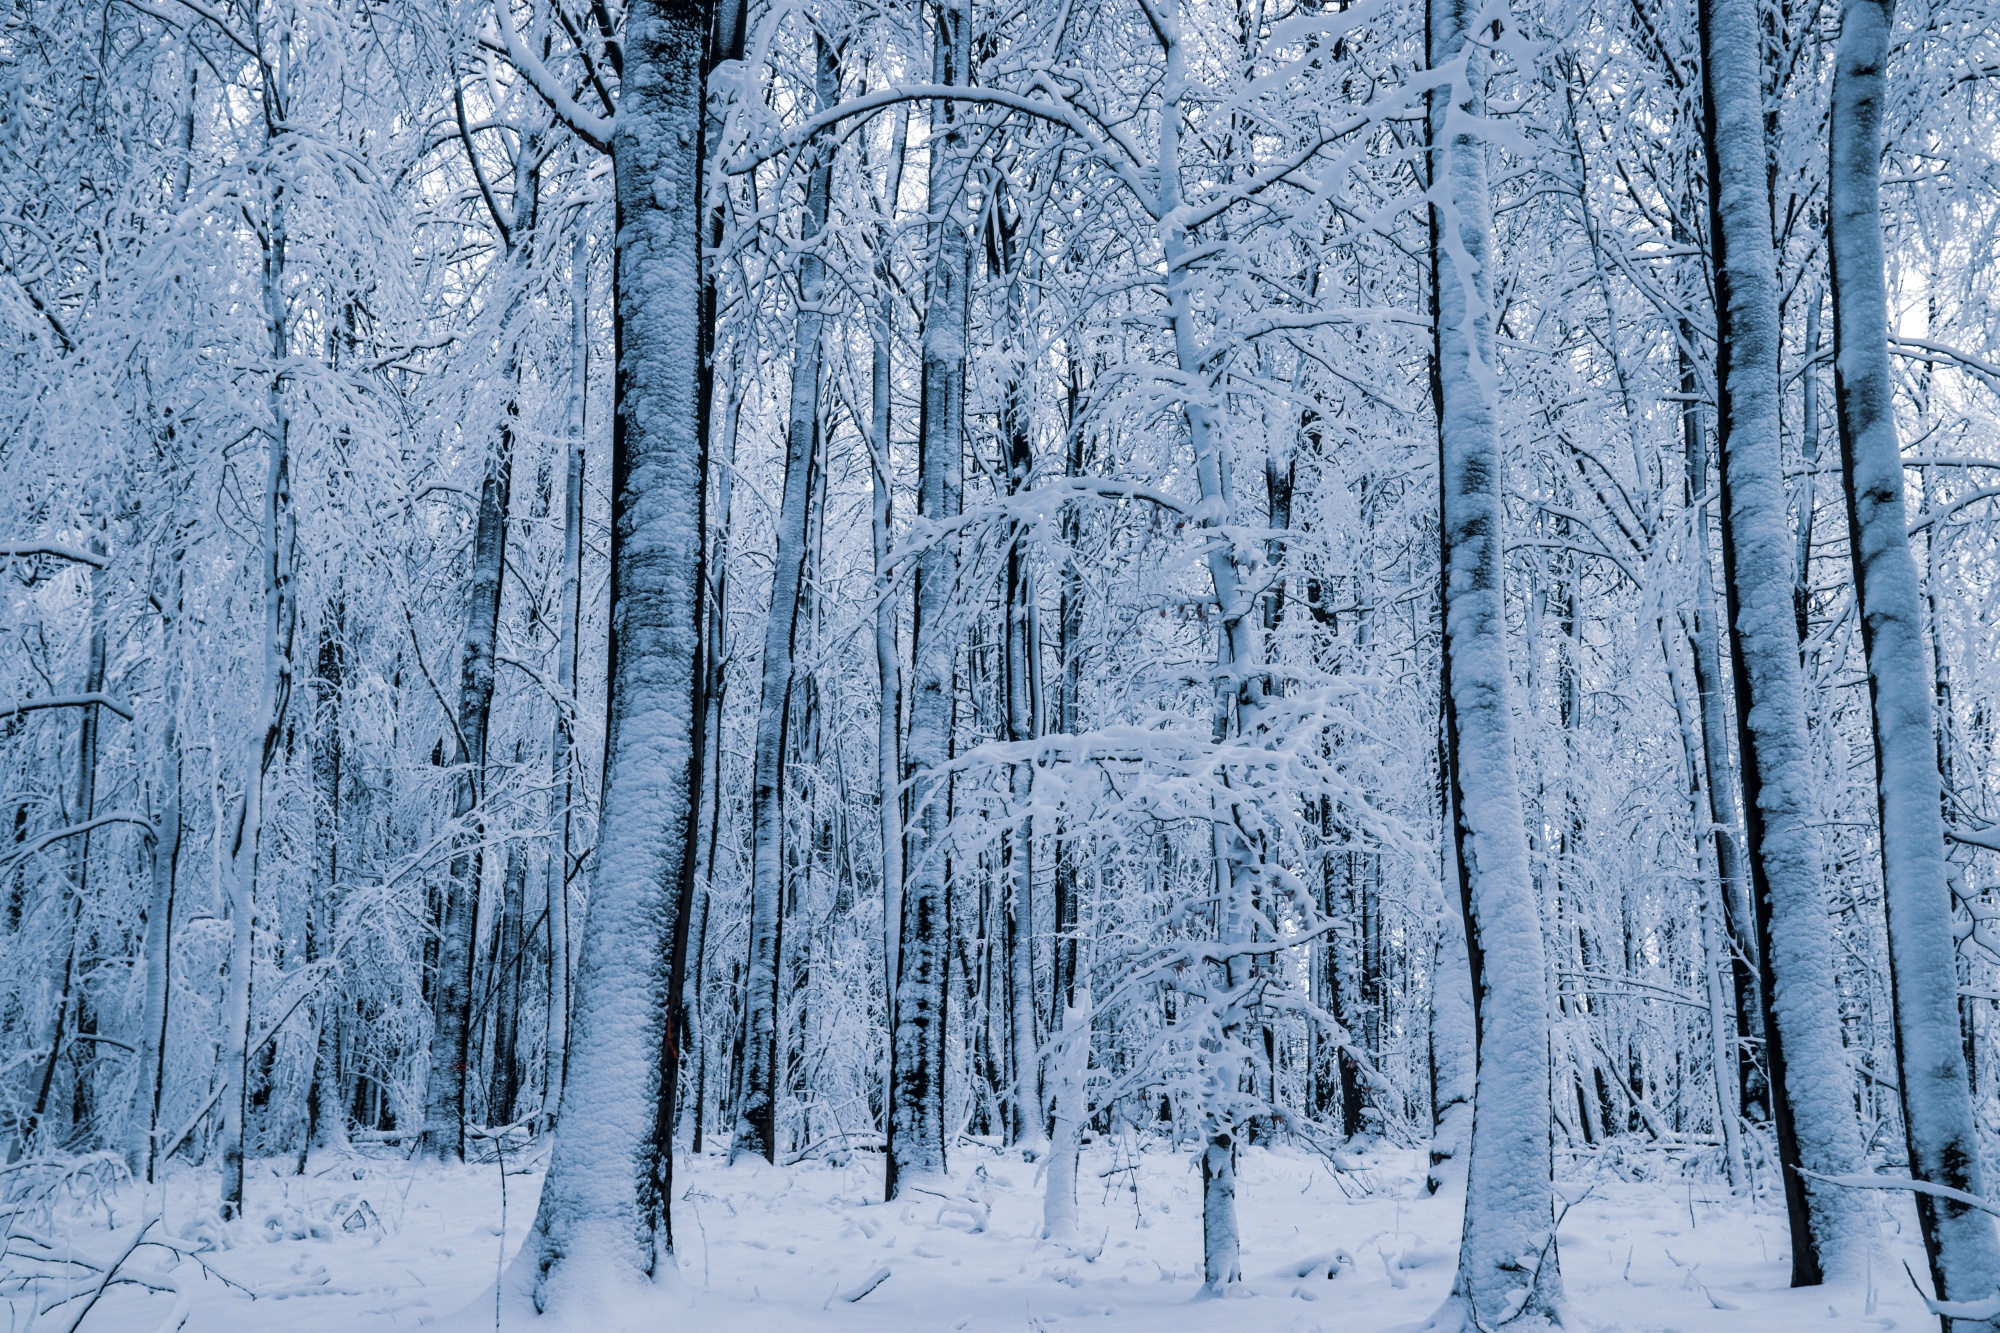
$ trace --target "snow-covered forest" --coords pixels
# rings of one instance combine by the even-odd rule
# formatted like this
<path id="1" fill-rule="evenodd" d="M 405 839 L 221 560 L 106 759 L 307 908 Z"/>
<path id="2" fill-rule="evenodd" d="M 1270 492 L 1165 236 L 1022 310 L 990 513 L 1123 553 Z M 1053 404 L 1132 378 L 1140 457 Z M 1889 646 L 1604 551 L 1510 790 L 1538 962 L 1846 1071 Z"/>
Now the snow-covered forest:
<path id="1" fill-rule="evenodd" d="M 2000 1328 L 2000 668 L 2000 0 L 6 0 L 0 31 L 0 1285 L 14 1329 L 480 1328 L 1112 1328 Z"/>

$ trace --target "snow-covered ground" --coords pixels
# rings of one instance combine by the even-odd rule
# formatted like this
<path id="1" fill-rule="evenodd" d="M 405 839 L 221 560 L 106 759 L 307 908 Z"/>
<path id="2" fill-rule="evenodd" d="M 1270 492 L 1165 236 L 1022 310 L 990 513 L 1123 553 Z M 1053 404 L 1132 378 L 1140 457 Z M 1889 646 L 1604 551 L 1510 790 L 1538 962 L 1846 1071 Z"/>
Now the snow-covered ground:
<path id="1" fill-rule="evenodd" d="M 1289 1149 L 1245 1151 L 1240 1195 L 1247 1293 L 1237 1300 L 1201 1300 L 1199 1182 L 1186 1156 L 1097 1145 L 1086 1154 L 1080 1211 L 1087 1242 L 1071 1251 L 1037 1241 L 1041 1196 L 1035 1165 L 971 1145 L 958 1150 L 953 1170 L 966 1198 L 880 1202 L 881 1162 L 871 1155 L 787 1167 L 727 1166 L 715 1156 L 677 1164 L 675 1227 L 686 1303 L 666 1329 L 758 1333 L 798 1330 L 1102 1330 L 1107 1333 L 1203 1330 L 1367 1333 L 1418 1326 L 1449 1288 L 1460 1221 L 1456 1204 L 1423 1195 L 1421 1153 L 1386 1150 L 1340 1161 Z M 129 1187 L 63 1205 L 37 1234 L 52 1258 L 73 1255 L 99 1267 L 123 1254 L 144 1218 L 160 1214 L 148 1236 L 173 1240 L 187 1255 L 148 1245 L 133 1251 L 119 1270 L 162 1290 L 113 1285 L 86 1315 L 80 1333 L 251 1333 L 412 1329 L 454 1313 L 453 1327 L 493 1327 L 463 1313 L 485 1300 L 534 1213 L 539 1162 L 510 1160 L 504 1183 L 497 1163 L 446 1170 L 385 1155 L 316 1157 L 303 1177 L 274 1161 L 252 1175 L 250 1216 L 232 1229 L 213 1223 L 215 1174 L 178 1170 L 161 1189 Z M 1775 1201 L 1754 1208 L 1717 1187 L 1672 1180 L 1639 1182 L 1571 1167 L 1560 1244 L 1565 1286 L 1579 1327 L 1636 1333 L 1935 1328 L 1903 1267 L 1925 1272 L 1907 1199 L 1878 1194 L 1884 1246 L 1872 1291 L 1789 1290 L 1786 1226 Z M 82 1298 L 36 1317 L 21 1294 L 13 1296 L 8 1332 L 68 1333 Z M 4 1263 L 18 1277 L 35 1243 L 16 1238 Z M 886 1268 L 889 1275 L 857 1302 L 841 1300 Z"/>

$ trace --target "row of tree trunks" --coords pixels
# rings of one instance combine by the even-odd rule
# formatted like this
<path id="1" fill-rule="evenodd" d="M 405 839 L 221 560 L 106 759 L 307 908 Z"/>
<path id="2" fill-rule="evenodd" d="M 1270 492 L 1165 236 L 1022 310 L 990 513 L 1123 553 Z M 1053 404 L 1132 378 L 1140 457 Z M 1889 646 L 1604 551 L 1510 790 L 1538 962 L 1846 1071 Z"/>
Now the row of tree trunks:
<path id="1" fill-rule="evenodd" d="M 1718 629 L 1699 603 L 1687 634 L 1699 706 L 1680 698 L 1692 813 L 1718 829 L 1704 846 L 1736 957 L 1733 1017 L 1723 993 L 1720 933 L 1709 930 L 1713 1055 L 1726 1092 L 1726 1031 L 1762 1018 L 1795 1240 L 1795 1281 L 1843 1271 L 1868 1242 L 1853 1204 L 1798 1170 L 1840 1172 L 1859 1158 L 1833 1117 L 1804 1112 L 1806 1078 L 1836 1075 L 1837 1032 L 1804 1010 L 1830 982 L 1817 864 L 1802 826 L 1807 794 L 1793 570 L 1776 449 L 1776 302 L 1759 109 L 1753 20 L 1742 0 L 1708 0 L 1701 9 L 1717 283 L 1723 530 L 1749 848 L 1746 867 L 1735 846 Z M 1559 1322 L 1563 1297 L 1554 1255 L 1542 946 L 1512 750 L 1502 564 L 1502 466 L 1495 415 L 1490 209 L 1480 128 L 1486 56 L 1467 39 L 1473 12 L 1458 0 L 1436 0 L 1429 16 L 1432 63 L 1459 73 L 1432 97 L 1430 123 L 1442 185 L 1432 203 L 1434 382 L 1440 444 L 1445 753 L 1454 866 L 1462 893 L 1480 1093 L 1471 1143 L 1465 1237 L 1454 1295 L 1469 1320 Z M 1871 349 L 1841 370 L 1839 390 L 1853 539 L 1873 681 L 1906 1114 L 1914 1169 L 1925 1179 L 1977 1192 L 1962 1060 L 1933 1060 L 1937 1043 L 1957 1052 L 1947 916 L 1920 597 L 1902 526 L 1900 467 L 1890 415 L 1878 233 L 1861 246 L 1857 218 L 1871 219 L 1887 9 L 1879 0 L 1853 0 L 1841 68 L 1852 104 L 1835 106 L 1836 177 L 1863 181 L 1834 220 L 1836 343 Z M 943 846 L 958 653 L 946 599 L 958 565 L 952 538 L 931 536 L 917 563 L 908 819 L 901 810 L 900 666 L 892 601 L 879 621 L 883 859 L 891 1030 L 888 1193 L 944 1171 L 942 1088 L 951 883 Z M 957 106 L 933 105 L 929 306 L 923 328 L 920 508 L 934 522 L 957 513 L 962 471 L 968 235 L 960 217 L 969 155 Z M 1035 1084 L 1030 831 L 1003 850 L 993 922 L 1007 975 L 1005 1015 L 1014 1139 L 1040 1131 L 1042 1101 Z M 737 1148 L 775 1156 L 782 852 L 771 857 L 768 989 L 752 932 L 751 990 L 770 993 L 766 1025 L 747 1006 Z M 801 323 L 786 493 L 779 552 L 802 570 L 817 408 L 799 411 L 801 392 L 817 397 L 817 311 Z M 1944 1213 L 1929 1200 L 1923 1216 L 1940 1293 L 1984 1294 L 1996 1271 L 1990 1226 L 1971 1209 Z M 1010 740 L 1033 737 L 1040 714 L 1028 679 L 1035 654 L 1017 540 L 1005 567 L 1004 722 Z M 1225 725 L 1254 728 L 1264 687 L 1230 557 L 1210 560 L 1225 618 L 1222 662 L 1239 682 Z M 1216 1124 L 1203 1159 L 1209 1285 L 1234 1280 L 1233 1127 Z M 781 765 L 798 575 L 774 592 L 766 639 L 764 710 L 781 730 L 757 762 Z M 875 454 L 877 573 L 889 578 L 887 310 L 877 335 L 870 445 Z M 1059 861 L 1053 998 L 1066 1032 L 1077 1018 L 1076 873 Z M 969 16 L 961 0 L 939 12 L 936 79 L 947 85 L 967 80 Z M 1217 868 L 1228 900 L 1253 873 L 1248 850 L 1218 844 Z M 1163 130 L 1162 213 L 1172 214 L 1177 125 Z M 1030 461 L 1025 430 L 1008 433 L 1009 487 L 1022 486 Z M 1176 285 L 1169 279 L 1170 321 L 1184 360 L 1200 364 L 1190 318 L 1172 319 Z M 1182 96 L 1171 16 L 1161 23 L 1171 106 Z M 1697 420 L 1688 450 L 1691 498 L 1700 503 L 1706 459 Z M 624 738 L 621 729 L 607 758 L 607 831 Z M 635 433 L 624 411 L 635 382 L 621 363 L 621 444 Z M 1073 666 L 1070 588 L 1065 585 L 1063 663 Z M 1205 459 L 1200 408 L 1188 407 L 1198 469 Z M 664 913 L 684 949 L 685 894 Z M 1738 1093 L 1760 1092 L 1754 1062 L 1742 1060 Z M 666 1234 L 663 1201 L 646 1234 L 657 1254 Z M 1660 625 L 1662 645 L 1678 686 L 1676 638 Z M 1739 885 L 1754 887 L 1755 949 Z M 1168 223 L 1169 263 L 1186 240 Z M 649 497 L 620 489 L 628 515 Z M 1440 1125 L 1462 1096 L 1439 1100 Z M 1935 1076 L 1929 1097 L 1912 1061 Z"/>
<path id="2" fill-rule="evenodd" d="M 509 341 L 504 378 L 510 387 L 496 442 L 485 461 L 471 555 L 464 628 L 460 646 L 454 753 L 453 812 L 460 825 L 442 907 L 422 1151 L 434 1157 L 463 1158 L 475 1067 L 474 1015 L 484 841 L 487 754 L 510 506 L 512 465 L 519 412 L 519 353 L 516 317 L 525 296 L 527 258 L 538 213 L 539 169 L 545 133 L 530 130 L 520 137 L 509 219 L 493 218 L 503 240 L 503 262 L 515 287 L 502 318 L 501 336 Z M 465 145 L 468 156 L 477 152 L 468 133 Z"/>
<path id="3" fill-rule="evenodd" d="M 804 586 L 820 424 L 821 346 L 826 263 L 817 242 L 825 225 L 831 185 L 832 153 L 825 135 L 816 144 L 800 226 L 799 297 L 783 486 L 762 661 L 762 677 L 752 779 L 751 902 L 742 1041 L 731 1157 L 751 1153 L 776 1163 L 779 1152 L 783 989 L 780 983 L 786 878 L 784 838 L 787 739 L 792 699 L 793 652 Z M 840 69 L 834 44 L 823 33 L 817 38 L 816 105 L 822 111 L 837 101 Z"/>

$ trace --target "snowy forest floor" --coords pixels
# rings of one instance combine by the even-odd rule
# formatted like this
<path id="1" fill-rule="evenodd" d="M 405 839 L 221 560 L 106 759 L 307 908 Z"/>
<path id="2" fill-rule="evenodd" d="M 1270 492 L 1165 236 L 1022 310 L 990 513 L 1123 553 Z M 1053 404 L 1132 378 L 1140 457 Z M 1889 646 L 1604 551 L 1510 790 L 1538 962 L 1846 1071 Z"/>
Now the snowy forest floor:
<path id="1" fill-rule="evenodd" d="M 714 1155 L 676 1163 L 675 1230 L 688 1307 L 664 1329 L 780 1333 L 796 1330 L 1051 1330 L 1371 1333 L 1419 1326 L 1450 1286 L 1460 1222 L 1458 1203 L 1424 1196 L 1421 1152 L 1383 1149 L 1339 1160 L 1287 1148 L 1245 1150 L 1239 1195 L 1246 1293 L 1239 1299 L 1200 1301 L 1200 1182 L 1188 1155 L 1099 1144 L 1085 1151 L 1079 1216 L 1088 1241 L 1073 1252 L 1037 1241 L 1042 1199 L 1035 1165 L 972 1145 L 959 1149 L 953 1172 L 968 1197 L 991 1206 L 983 1229 L 972 1231 L 976 1210 L 942 1212 L 937 1200 L 880 1203 L 881 1160 L 866 1153 L 837 1164 L 727 1166 Z M 142 1219 L 160 1213 L 150 1235 L 199 1252 L 199 1260 L 147 1245 L 119 1269 L 165 1290 L 114 1284 L 84 1318 L 82 1333 L 150 1333 L 179 1326 L 202 1333 L 409 1329 L 490 1299 L 498 1267 L 519 1243 L 534 1213 L 540 1162 L 510 1160 L 504 1183 L 497 1163 L 443 1169 L 384 1154 L 318 1154 L 302 1177 L 273 1160 L 250 1175 L 248 1217 L 229 1229 L 214 1222 L 216 1174 L 182 1169 L 149 1190 L 130 1185 L 57 1206 L 41 1239 L 99 1267 L 124 1253 Z M 1733 1198 L 1723 1187 L 1570 1163 L 1560 1241 L 1562 1272 L 1577 1327 L 1637 1333 L 1934 1328 L 1903 1267 L 1925 1271 L 1907 1198 L 1882 1194 L 1882 1256 L 1870 1291 L 1787 1290 L 1788 1246 L 1780 1201 Z M 9 1332 L 70 1329 L 81 1299 L 36 1318 L 16 1281 L 27 1272 L 16 1239 L 0 1268 L 11 1296 Z M 838 1300 L 886 1266 L 890 1275 L 857 1303 Z M 1333 1250 L 1336 1278 L 1295 1274 Z M 62 1291 L 43 1285 L 40 1305 Z"/>

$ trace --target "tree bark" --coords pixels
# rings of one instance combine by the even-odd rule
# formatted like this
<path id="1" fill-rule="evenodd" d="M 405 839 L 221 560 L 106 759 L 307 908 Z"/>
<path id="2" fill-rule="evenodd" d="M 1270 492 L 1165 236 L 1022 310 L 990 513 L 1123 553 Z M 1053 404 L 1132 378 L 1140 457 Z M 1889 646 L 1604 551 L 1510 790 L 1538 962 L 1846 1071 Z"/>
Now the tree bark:
<path id="1" fill-rule="evenodd" d="M 566 449 L 562 570 L 558 606 L 559 628 L 556 669 L 559 696 L 551 747 L 552 799 L 558 801 L 559 834 L 552 843 L 544 891 L 548 943 L 543 1124 L 553 1130 L 566 1072 L 569 1018 L 571 937 L 568 892 L 575 799 L 575 717 L 580 701 L 576 674 L 580 643 L 583 492 L 585 475 L 588 373 L 588 238 L 579 232 L 572 254 L 572 316 L 570 436 Z"/>
<path id="2" fill-rule="evenodd" d="M 289 351 L 289 323 L 283 284 L 287 255 L 286 206 L 283 183 L 274 183 L 267 204 L 267 228 L 263 236 L 262 291 L 272 369 L 266 392 L 271 421 L 262 510 L 263 655 L 257 728 L 248 739 L 243 781 L 230 853 L 229 908 L 232 927 L 224 1008 L 222 1074 L 229 1084 L 222 1096 L 222 1153 L 221 1214 L 226 1221 L 240 1215 L 244 1201 L 244 1162 L 248 1091 L 255 897 L 262 834 L 264 786 L 280 749 L 291 688 L 290 655 L 295 617 L 290 556 L 295 531 L 289 492 L 289 419 L 283 370 Z M 283 118 L 282 101 L 271 102 L 269 134 Z"/>
<path id="3" fill-rule="evenodd" d="M 334 894 L 341 868 L 339 856 L 339 810 L 343 757 L 342 710 L 345 681 L 346 601 L 337 593 L 324 609 L 313 682 L 316 714 L 311 745 L 314 871 L 306 932 L 305 963 L 314 966 L 333 939 L 335 912 Z M 307 1093 L 307 1122 L 296 1165 L 302 1175 L 312 1146 L 347 1142 L 346 1101 L 339 1089 L 340 1024 L 336 1005 L 316 996 L 310 1015 L 316 1038 Z"/>
<path id="4" fill-rule="evenodd" d="M 1722 465 L 1723 556 L 1735 650 L 1735 679 L 1746 833 L 1762 967 L 1767 1063 L 1793 1249 L 1793 1285 L 1814 1285 L 1827 1276 L 1861 1278 L 1873 1237 L 1863 1204 L 1848 1191 L 1804 1176 L 1800 1168 L 1832 1176 L 1853 1170 L 1860 1160 L 1860 1142 L 1849 1099 L 1818 842 L 1811 825 L 1813 781 L 1793 599 L 1793 548 L 1780 463 L 1780 325 L 1762 90 L 1762 20 L 1755 0 L 1699 0 L 1710 217 L 1716 287 L 1718 439 Z"/>
<path id="5" fill-rule="evenodd" d="M 181 751 L 179 742 L 180 672 L 176 634 L 181 607 L 181 575 L 177 559 L 171 589 L 160 590 L 159 605 L 173 610 L 163 613 L 161 634 L 166 680 L 161 739 L 162 757 L 157 821 L 158 833 L 151 850 L 151 878 L 144 943 L 144 1003 L 136 1054 L 137 1076 L 128 1117 L 127 1164 L 133 1175 L 150 1183 L 154 1180 L 159 1112 L 165 1073 L 165 1034 L 171 996 L 171 970 L 174 893 L 181 833 Z"/>
<path id="6" fill-rule="evenodd" d="M 777 1162 L 782 1035 L 780 970 L 785 894 L 784 822 L 786 759 L 792 692 L 793 655 L 812 517 L 820 400 L 825 262 L 818 243 L 829 209 L 833 148 L 823 135 L 815 146 L 801 223 L 798 308 L 782 500 L 778 516 L 770 603 L 764 633 L 761 692 L 753 763 L 751 900 L 737 1116 L 729 1157 L 753 1154 Z M 835 48 L 822 33 L 817 38 L 816 106 L 823 111 L 838 99 L 839 66 Z"/>
<path id="7" fill-rule="evenodd" d="M 1191 239 L 1181 220 L 1183 102 L 1191 91 L 1178 4 L 1153 19 L 1164 61 L 1156 211 L 1166 272 L 1165 316 L 1178 370 L 1194 384 L 1205 384 L 1211 376 L 1209 348 L 1202 341 L 1188 261 Z M 1239 571 L 1233 542 L 1216 534 L 1206 542 L 1205 562 L 1221 621 L 1217 650 L 1215 742 L 1257 730 L 1267 689 L 1262 628 Z M 1240 1237 L 1235 1208 L 1238 1125 L 1233 1108 L 1240 1098 L 1227 1094 L 1203 1110 L 1205 1144 L 1202 1155 L 1205 1290 L 1217 1293 L 1241 1280 Z M 1213 839 L 1218 898 L 1215 916 L 1222 987 L 1237 993 L 1249 983 L 1253 964 L 1243 952 L 1230 952 L 1232 944 L 1249 944 L 1261 874 L 1261 850 L 1240 834 L 1234 811 L 1217 808 Z M 1182 401 L 1206 529 L 1234 521 L 1226 445 L 1210 402 L 1193 394 Z M 1248 1059 L 1230 1084 L 1232 1094 L 1255 1077 L 1255 1067 Z M 1236 1024 L 1222 1032 L 1224 1043 L 1247 1049 Z"/>
<path id="8" fill-rule="evenodd" d="M 1697 902 L 1704 986 L 1707 997 L 1718 1126 L 1724 1151 L 1726 1174 L 1733 1191 L 1741 1191 L 1747 1183 L 1741 1144 L 1737 1060 L 1733 1057 L 1734 1023 L 1725 996 L 1723 977 L 1730 964 L 1727 947 L 1716 927 L 1714 910 L 1704 894 Z M 1710 802 L 1705 794 L 1706 774 L 1699 738 L 1698 710 L 1690 701 L 1682 684 L 1675 643 L 1663 618 L 1655 622 L 1680 728 L 1684 762 L 1688 775 L 1689 813 L 1701 883 L 1724 887 L 1720 876 L 1713 875 L 1708 852 L 1713 843 L 1699 834 L 1700 824 L 1710 817 Z"/>
<path id="9" fill-rule="evenodd" d="M 1683 420 L 1688 502 L 1699 510 L 1694 516 L 1694 590 L 1687 631 L 1698 701 L 1712 861 L 1716 872 L 1724 929 L 1730 948 L 1730 967 L 1737 1036 L 1738 1106 L 1744 1115 L 1762 1119 L 1769 1115 L 1769 1080 L 1757 1054 L 1763 1044 L 1764 1026 L 1759 944 L 1738 837 L 1741 817 L 1736 795 L 1737 775 L 1730 754 L 1729 702 L 1723 686 L 1721 642 L 1712 578 L 1709 536 L 1707 443 L 1699 411 L 1690 405 Z M 1699 388 L 1688 353 L 1694 336 L 1690 325 L 1681 328 L 1682 392 L 1692 394 Z"/>
<path id="10" fill-rule="evenodd" d="M 502 321 L 501 336 L 509 340 L 505 377 L 510 386 L 496 446 L 487 458 L 476 522 L 460 658 L 455 747 L 454 816 L 460 823 L 458 850 L 452 859 L 441 924 L 429 1073 L 426 1083 L 426 1121 L 420 1151 L 434 1157 L 463 1159 L 469 1088 L 473 1083 L 472 1011 L 481 883 L 486 768 L 499 615 L 503 592 L 513 456 L 519 416 L 519 337 L 515 319 L 525 295 L 525 262 L 537 216 L 542 133 L 526 129 L 518 149 L 510 223 L 505 230 L 505 257 L 515 288 Z"/>
<path id="11" fill-rule="evenodd" d="M 886 1182 L 887 1197 L 946 1171 L 944 1093 L 950 889 L 947 854 L 950 743 L 954 716 L 957 626 L 952 604 L 958 569 L 958 541 L 953 533 L 934 533 L 917 561 L 912 692 L 907 747 L 911 802 L 899 931 Z M 970 239 L 964 217 L 971 151 L 956 102 L 940 98 L 932 104 L 928 200 L 931 217 L 928 298 L 922 343 L 919 507 L 921 517 L 936 525 L 959 514 L 962 488 Z M 957 86 L 970 84 L 971 21 L 969 0 L 945 0 L 937 6 L 933 83 Z"/>
<path id="12" fill-rule="evenodd" d="M 1836 394 L 1855 588 L 1869 677 L 1899 1087 L 1912 1177 L 1979 1197 L 1985 1190 L 1960 1034 L 1955 951 L 1922 595 L 1910 546 L 1888 350 L 1889 322 L 1881 226 L 1880 166 L 1894 0 L 1844 0 L 1831 106 L 1828 233 L 1833 302 Z M 1963 1203 L 1919 1192 L 1914 1200 L 1938 1298 L 1958 1302 L 1989 1301 L 2000 1287 L 2000 1253 L 1990 1216 Z M 1946 1331 L 2000 1327 L 2000 1319 L 1946 1318 Z"/>
<path id="13" fill-rule="evenodd" d="M 904 806 L 902 792 L 902 667 L 898 638 L 899 602 L 890 561 L 893 538 L 893 462 L 890 454 L 892 341 L 895 294 L 891 238 L 906 157 L 908 112 L 904 107 L 895 123 L 874 255 L 876 309 L 871 320 L 871 410 L 869 436 L 872 487 L 871 528 L 877 598 L 874 643 L 878 680 L 877 776 L 883 919 L 885 1029 L 889 1034 L 883 1067 L 884 1114 L 893 1103 L 893 1048 L 904 871 Z"/>
<path id="14" fill-rule="evenodd" d="M 538 1309 L 577 1318 L 618 1307 L 620 1288 L 677 1283 L 670 1228 L 671 1138 L 678 1066 L 675 1015 L 685 962 L 687 904 L 693 889 L 695 800 L 702 767 L 699 609 L 704 549 L 706 424 L 701 417 L 701 197 L 704 154 L 703 75 L 712 4 L 641 0 L 628 9 L 622 94 L 613 142 L 617 209 L 617 409 L 613 429 L 610 678 L 603 802 L 593 890 L 576 985 L 564 1110 L 534 1225 L 511 1267 L 509 1282 Z"/>
<path id="15" fill-rule="evenodd" d="M 527 860 L 520 842 L 512 840 L 507 846 L 500 915 L 492 948 L 493 1043 L 486 1112 L 489 1122 L 497 1126 L 511 1123 L 520 1087 L 518 1051 Z"/>
<path id="16" fill-rule="evenodd" d="M 1008 1065 L 1009 1137 L 1033 1159 L 1046 1152 L 1045 1113 L 1036 1025 L 1033 935 L 1034 919 L 1034 828 L 1031 814 L 1016 814 L 1002 832 L 1001 853 L 1008 980 Z M 1000 416 L 1007 493 L 1014 496 L 1027 488 L 1034 464 L 1027 389 L 1025 284 L 1018 235 L 1021 218 L 1008 216 L 1004 194 L 989 211 L 989 266 L 1007 289 L 1007 361 Z M 1018 744 L 1040 735 L 1039 644 L 1035 621 L 1035 588 L 1027 550 L 1027 526 L 1018 522 L 1010 525 L 1002 579 L 1003 625 L 1002 681 L 1007 739 Z M 1032 802 L 1034 765 L 1015 763 L 1009 773 L 1011 800 L 1017 812 Z"/>
<path id="17" fill-rule="evenodd" d="M 1547 967 L 1530 865 L 1513 742 L 1513 676 L 1508 659 L 1504 575 L 1504 466 L 1496 417 L 1498 393 L 1491 272 L 1492 228 L 1482 124 L 1488 66 L 1484 45 L 1470 40 L 1470 27 L 1493 15 L 1467 0 L 1432 0 L 1427 13 L 1430 65 L 1456 74 L 1428 96 L 1433 165 L 1430 217 L 1431 302 L 1434 331 L 1432 386 L 1439 438 L 1443 704 L 1456 862 L 1467 934 L 1477 1068 L 1462 1242 L 1455 1283 L 1438 1323 L 1552 1325 L 1560 1322 L 1562 1287 L 1554 1241 Z"/>

